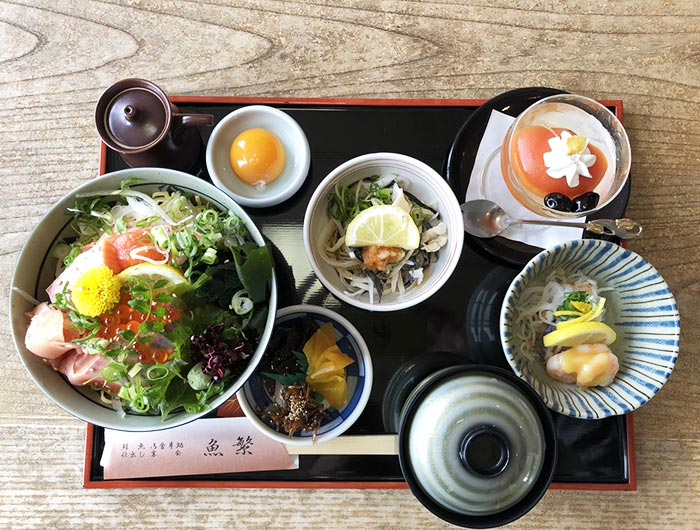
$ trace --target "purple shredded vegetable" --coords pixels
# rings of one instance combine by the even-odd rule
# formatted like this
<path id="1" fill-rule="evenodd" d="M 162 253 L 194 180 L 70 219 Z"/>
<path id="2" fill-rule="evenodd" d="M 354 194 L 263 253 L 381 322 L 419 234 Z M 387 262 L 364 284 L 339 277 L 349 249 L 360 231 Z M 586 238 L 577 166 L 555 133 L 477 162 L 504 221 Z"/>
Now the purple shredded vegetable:
<path id="1" fill-rule="evenodd" d="M 227 369 L 237 374 L 241 373 L 246 364 L 242 363 L 252 355 L 250 347 L 238 337 L 228 340 L 223 339 L 224 324 L 220 323 L 207 327 L 202 334 L 192 337 L 191 344 L 191 352 L 194 358 L 203 360 L 202 372 L 211 377 L 214 383 L 219 383 L 224 377 Z"/>

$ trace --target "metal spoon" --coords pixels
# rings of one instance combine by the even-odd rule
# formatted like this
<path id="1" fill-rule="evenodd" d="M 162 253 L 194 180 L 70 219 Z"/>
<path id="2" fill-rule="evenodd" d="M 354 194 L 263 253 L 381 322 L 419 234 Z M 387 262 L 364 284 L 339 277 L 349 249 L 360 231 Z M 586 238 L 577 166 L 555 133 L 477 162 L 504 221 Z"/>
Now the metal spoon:
<path id="1" fill-rule="evenodd" d="M 485 238 L 495 237 L 512 225 L 522 224 L 546 225 L 583 228 L 595 234 L 616 236 L 623 239 L 638 237 L 642 232 L 642 225 L 630 219 L 598 219 L 585 222 L 579 222 L 539 220 L 517 220 L 512 218 L 497 204 L 488 200 L 472 200 L 461 205 L 464 227 L 465 231 L 474 236 Z"/>

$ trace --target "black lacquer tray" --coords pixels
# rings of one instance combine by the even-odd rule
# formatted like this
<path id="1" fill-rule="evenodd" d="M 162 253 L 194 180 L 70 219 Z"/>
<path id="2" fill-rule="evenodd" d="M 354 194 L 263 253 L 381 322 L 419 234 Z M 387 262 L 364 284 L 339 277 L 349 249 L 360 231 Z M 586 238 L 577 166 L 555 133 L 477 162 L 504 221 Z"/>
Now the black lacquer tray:
<path id="1" fill-rule="evenodd" d="M 395 433 L 391 407 L 383 406 L 404 389 L 393 385 L 400 378 L 405 386 L 420 375 L 415 359 L 436 359 L 425 363 L 431 370 L 446 358 L 456 362 L 487 363 L 509 369 L 501 351 L 498 329 L 498 316 L 506 288 L 519 269 L 497 265 L 465 245 L 457 270 L 444 287 L 434 296 L 416 308 L 390 313 L 370 313 L 345 305 L 330 295 L 315 277 L 304 252 L 301 233 L 304 210 L 316 185 L 337 165 L 360 154 L 381 151 L 398 152 L 418 158 L 444 174 L 448 152 L 461 126 L 484 101 L 319 100 L 301 100 L 179 97 L 171 99 L 184 112 L 213 113 L 216 123 L 226 114 L 245 104 L 267 104 L 283 109 L 299 123 L 307 135 L 311 150 L 311 170 L 306 182 L 292 198 L 276 207 L 246 210 L 274 248 L 280 307 L 300 303 L 328 306 L 348 318 L 364 336 L 373 358 L 374 382 L 370 400 L 364 412 L 347 434 L 364 435 Z M 127 487 L 346 487 L 385 488 L 405 487 L 397 455 L 300 455 L 298 470 L 190 476 L 127 480 L 105 480 L 99 463 L 104 445 L 104 429 L 88 425 L 84 486 L 96 488 Z M 593 421 L 579 420 L 553 413 L 559 445 L 559 457 L 553 488 L 628 490 L 636 487 L 632 415 Z M 101 173 L 127 168 L 118 155 L 102 145 Z M 203 149 L 191 173 L 208 180 Z M 203 147 L 207 142 L 211 129 L 201 128 Z"/>

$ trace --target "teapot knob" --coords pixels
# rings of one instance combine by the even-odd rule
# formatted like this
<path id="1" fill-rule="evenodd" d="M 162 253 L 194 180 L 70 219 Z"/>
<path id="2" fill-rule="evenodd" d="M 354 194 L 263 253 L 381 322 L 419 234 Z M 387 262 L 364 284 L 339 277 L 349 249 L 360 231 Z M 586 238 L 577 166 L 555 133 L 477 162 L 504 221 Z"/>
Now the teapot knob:
<path id="1" fill-rule="evenodd" d="M 131 105 L 126 105 L 123 110 L 125 118 L 129 121 L 136 121 L 138 114 L 136 108 Z"/>

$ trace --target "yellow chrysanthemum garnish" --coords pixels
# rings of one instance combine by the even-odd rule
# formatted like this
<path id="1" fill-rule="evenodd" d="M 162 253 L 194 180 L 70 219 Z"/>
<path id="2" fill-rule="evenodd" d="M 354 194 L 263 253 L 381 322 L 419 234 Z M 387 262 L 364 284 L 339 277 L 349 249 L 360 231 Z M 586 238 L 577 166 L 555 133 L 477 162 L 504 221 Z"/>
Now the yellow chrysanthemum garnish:
<path id="1" fill-rule="evenodd" d="M 79 277 L 72 288 L 71 297 L 73 303 L 77 311 L 82 314 L 91 317 L 96 317 L 112 309 L 120 300 L 120 293 L 121 283 L 110 268 L 105 266 L 99 266 L 89 270 Z"/>

